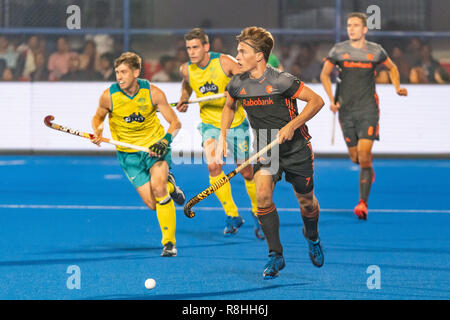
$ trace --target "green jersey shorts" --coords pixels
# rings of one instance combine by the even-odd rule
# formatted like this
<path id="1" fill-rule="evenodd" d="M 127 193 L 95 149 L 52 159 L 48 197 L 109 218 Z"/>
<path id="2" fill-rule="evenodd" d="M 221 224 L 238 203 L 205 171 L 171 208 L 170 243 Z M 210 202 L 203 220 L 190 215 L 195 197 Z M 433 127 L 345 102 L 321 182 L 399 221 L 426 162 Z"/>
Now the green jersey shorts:
<path id="1" fill-rule="evenodd" d="M 243 123 L 236 127 L 228 129 L 227 134 L 227 145 L 229 149 L 233 154 L 235 160 L 244 160 L 249 158 L 250 152 L 250 134 L 249 125 L 247 119 Z M 219 140 L 221 130 L 213 125 L 201 122 L 197 128 L 202 136 L 202 147 L 204 142 L 210 139 Z"/>
<path id="2" fill-rule="evenodd" d="M 152 157 L 147 153 L 142 151 L 129 153 L 125 152 L 117 151 L 117 157 L 122 168 L 129 181 L 132 183 L 135 188 L 139 187 L 150 181 L 150 169 L 156 162 L 161 161 L 166 161 L 171 168 L 171 152 L 170 147 L 165 155 L 160 158 L 156 157 Z"/>

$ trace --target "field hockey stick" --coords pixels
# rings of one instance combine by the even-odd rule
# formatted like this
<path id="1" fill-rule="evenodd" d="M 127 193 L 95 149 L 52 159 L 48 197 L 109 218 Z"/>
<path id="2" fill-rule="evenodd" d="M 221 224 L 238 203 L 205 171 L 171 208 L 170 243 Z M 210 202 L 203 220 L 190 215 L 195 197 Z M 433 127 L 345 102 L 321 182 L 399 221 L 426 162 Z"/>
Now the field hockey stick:
<path id="1" fill-rule="evenodd" d="M 337 113 L 333 112 L 333 116 L 332 121 L 331 143 L 332 147 L 334 145 L 335 137 L 335 130 L 336 118 L 336 114 Z"/>
<path id="2" fill-rule="evenodd" d="M 331 140 L 331 144 L 333 147 L 335 140 L 335 135 L 336 117 L 336 112 L 334 112 L 333 115 L 332 121 Z M 341 103 L 341 100 L 339 96 L 338 97 L 339 91 L 338 92 L 339 88 L 340 80 L 338 77 L 337 79 L 335 93 L 335 99 L 334 97 L 335 105 L 337 102 Z"/>
<path id="3" fill-rule="evenodd" d="M 199 98 L 192 99 L 187 101 L 184 101 L 181 103 L 186 104 L 190 104 L 207 101 L 218 99 L 225 97 L 225 93 L 221 93 L 219 94 L 211 95 Z M 175 103 L 170 103 L 170 106 L 175 106 L 179 103 L 177 102 L 173 102 Z"/>
<path id="4" fill-rule="evenodd" d="M 94 138 L 94 134 L 84 132 L 76 130 L 51 122 L 55 119 L 53 115 L 47 115 L 44 120 L 45 125 L 51 128 L 56 130 L 74 135 L 85 138 L 90 139 Z M 102 137 L 102 142 L 108 143 L 113 145 L 120 146 L 140 151 L 147 152 L 150 150 L 146 147 L 138 146 Z"/>
<path id="5" fill-rule="evenodd" d="M 185 215 L 189 218 L 193 218 L 196 214 L 192 211 L 192 207 L 207 197 L 212 194 L 225 184 L 238 173 L 241 171 L 251 163 L 258 159 L 261 155 L 265 153 L 269 150 L 274 146 L 278 144 L 278 137 L 269 144 L 236 168 L 236 169 L 229 173 L 224 177 L 215 182 L 215 183 L 188 201 L 184 207 L 184 211 Z"/>

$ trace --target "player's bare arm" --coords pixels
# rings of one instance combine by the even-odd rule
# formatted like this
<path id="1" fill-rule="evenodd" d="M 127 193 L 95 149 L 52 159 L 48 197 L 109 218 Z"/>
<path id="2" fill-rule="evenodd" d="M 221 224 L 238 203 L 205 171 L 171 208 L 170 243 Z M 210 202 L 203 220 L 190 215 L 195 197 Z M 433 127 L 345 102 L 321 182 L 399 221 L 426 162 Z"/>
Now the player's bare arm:
<path id="1" fill-rule="evenodd" d="M 181 123 L 176 115 L 174 111 L 170 106 L 165 95 L 162 90 L 152 84 L 150 87 L 152 99 L 154 103 L 164 118 L 169 124 L 166 134 L 163 138 L 151 146 L 149 146 L 149 155 L 155 157 L 162 157 L 165 153 L 173 139 L 178 132 L 181 127 Z"/>
<path id="2" fill-rule="evenodd" d="M 321 82 L 329 98 L 330 102 L 330 107 L 331 111 L 335 113 L 339 110 L 340 106 L 339 102 L 338 101 L 335 105 L 331 84 L 331 78 L 330 76 L 333 70 L 334 66 L 332 63 L 327 60 L 326 60 L 323 66 L 320 77 Z"/>
<path id="3" fill-rule="evenodd" d="M 188 101 L 193 91 L 189 83 L 189 79 L 188 72 L 187 63 L 184 63 L 180 68 L 180 74 L 182 75 L 181 94 L 179 101 L 176 107 L 179 112 L 186 112 L 188 108 L 188 104 L 183 103 L 184 101 Z"/>
<path id="4" fill-rule="evenodd" d="M 164 93 L 161 89 L 151 84 L 151 93 L 152 99 L 155 104 L 164 118 L 169 124 L 169 128 L 167 129 L 167 133 L 171 134 L 174 138 L 178 132 L 181 127 L 181 123 L 173 109 L 170 106 Z"/>
<path id="5" fill-rule="evenodd" d="M 385 63 L 384 63 L 386 67 L 387 67 L 389 71 L 389 75 L 392 83 L 393 84 L 398 95 L 403 96 L 407 96 L 408 93 L 406 88 L 404 88 L 400 87 L 400 77 L 398 69 L 394 62 L 389 58 L 388 57 Z"/>
<path id="6" fill-rule="evenodd" d="M 228 77 L 241 73 L 239 67 L 237 60 L 233 57 L 229 55 L 222 54 L 220 57 L 220 62 L 223 69 L 223 70 Z"/>
<path id="7" fill-rule="evenodd" d="M 217 148 L 216 157 L 219 162 L 222 158 L 222 155 L 227 157 L 227 149 L 226 140 L 227 130 L 230 128 L 234 118 L 236 107 L 236 103 L 233 98 L 226 94 L 227 98 L 225 104 L 223 108 L 221 120 L 221 132 Z"/>
<path id="8" fill-rule="evenodd" d="M 303 125 L 312 118 L 320 111 L 324 104 L 324 102 L 322 98 L 307 86 L 304 86 L 301 90 L 299 94 L 296 98 L 301 100 L 307 102 L 307 103 L 302 111 L 296 118 L 292 120 L 279 131 L 278 136 L 279 142 L 280 144 L 287 140 L 291 140 L 294 134 L 294 131 Z"/>
<path id="9" fill-rule="evenodd" d="M 94 131 L 94 138 L 90 141 L 97 145 L 100 146 L 104 126 L 104 122 L 106 115 L 110 112 L 111 108 L 111 99 L 109 89 L 107 89 L 101 94 L 99 101 L 99 105 L 97 109 L 95 114 L 92 119 L 91 124 Z"/>

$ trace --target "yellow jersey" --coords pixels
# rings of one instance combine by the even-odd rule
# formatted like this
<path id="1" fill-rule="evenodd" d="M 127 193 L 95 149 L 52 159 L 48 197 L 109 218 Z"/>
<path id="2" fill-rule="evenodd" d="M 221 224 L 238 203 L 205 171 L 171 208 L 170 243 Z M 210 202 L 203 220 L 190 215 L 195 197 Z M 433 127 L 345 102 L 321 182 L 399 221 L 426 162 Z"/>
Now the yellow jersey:
<path id="1" fill-rule="evenodd" d="M 197 98 L 215 94 L 223 93 L 230 79 L 225 73 L 220 63 L 220 53 L 213 52 L 209 52 L 210 59 L 207 65 L 202 68 L 193 63 L 188 62 L 188 80 L 191 87 L 196 94 Z M 210 124 L 220 129 L 221 125 L 221 115 L 226 99 L 224 96 L 224 98 L 207 101 L 199 103 L 200 107 L 200 117 L 203 123 Z M 231 127 L 232 128 L 239 126 L 245 119 L 245 113 L 241 104 L 238 104 Z"/>
<path id="2" fill-rule="evenodd" d="M 112 84 L 109 89 L 111 97 L 111 111 L 109 114 L 109 125 L 112 139 L 132 144 L 146 147 L 151 145 L 163 138 L 165 131 L 156 115 L 156 108 L 152 102 L 150 90 L 150 82 L 143 79 L 138 79 L 139 89 L 137 93 L 133 96 L 128 95 L 122 91 L 117 83 Z M 137 152 L 136 150 L 118 146 L 116 147 L 118 151 L 127 152 Z"/>

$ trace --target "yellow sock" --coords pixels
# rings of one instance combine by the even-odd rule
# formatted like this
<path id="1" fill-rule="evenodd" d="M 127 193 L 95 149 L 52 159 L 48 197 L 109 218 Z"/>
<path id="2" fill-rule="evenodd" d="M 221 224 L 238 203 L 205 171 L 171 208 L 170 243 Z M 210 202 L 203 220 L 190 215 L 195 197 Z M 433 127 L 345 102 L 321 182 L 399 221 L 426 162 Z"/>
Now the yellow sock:
<path id="1" fill-rule="evenodd" d="M 170 182 L 168 182 L 167 185 L 167 189 L 169 194 L 173 193 L 175 189 L 174 185 Z"/>
<path id="2" fill-rule="evenodd" d="M 252 208 L 252 212 L 256 217 L 257 210 L 256 191 L 256 186 L 254 180 L 255 179 L 249 180 L 244 179 L 247 192 L 251 201 Z"/>
<path id="3" fill-rule="evenodd" d="M 160 202 L 164 202 L 169 196 L 168 194 L 166 197 L 160 198 L 155 197 L 156 201 L 157 201 L 156 206 L 156 210 L 157 216 L 161 230 L 162 235 L 162 239 L 161 243 L 164 245 L 168 242 L 176 243 L 175 235 L 176 223 L 176 213 L 174 203 L 172 199 L 171 199 L 164 204 L 160 204 Z"/>
<path id="4" fill-rule="evenodd" d="M 236 217 L 240 214 L 238 214 L 238 209 L 235 203 L 234 202 L 232 195 L 230 183 L 228 182 L 216 191 L 215 194 L 221 203 L 227 215 L 232 217 Z M 210 181 L 211 185 L 213 184 L 220 179 L 224 177 L 225 177 L 225 173 L 222 171 L 218 176 L 214 177 L 210 177 Z"/>

